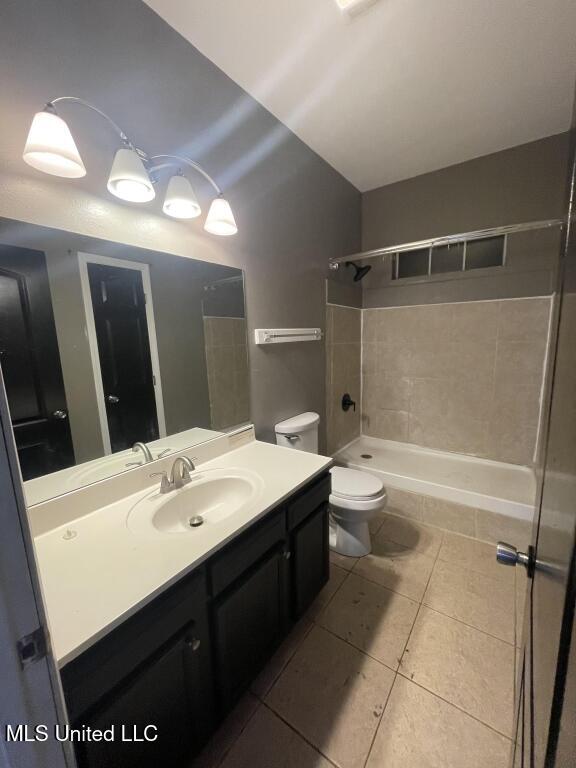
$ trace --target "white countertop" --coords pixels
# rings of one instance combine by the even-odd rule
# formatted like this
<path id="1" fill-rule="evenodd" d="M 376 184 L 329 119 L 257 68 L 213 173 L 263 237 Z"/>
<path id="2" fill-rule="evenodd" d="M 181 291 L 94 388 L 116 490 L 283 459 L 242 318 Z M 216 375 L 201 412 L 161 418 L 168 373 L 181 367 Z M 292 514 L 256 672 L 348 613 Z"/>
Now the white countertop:
<path id="1" fill-rule="evenodd" d="M 243 446 L 200 464 L 197 471 L 218 468 L 240 468 L 256 472 L 263 479 L 263 487 L 257 497 L 237 513 L 215 525 L 199 529 L 203 533 L 195 538 L 194 533 L 176 534 L 139 535 L 128 528 L 127 517 L 134 504 L 151 491 L 150 481 L 135 493 L 37 536 L 35 544 L 53 651 L 59 665 L 66 664 L 220 548 L 232 538 L 330 465 L 331 459 L 252 440 Z M 63 538 L 68 530 L 73 532 L 73 538 Z"/>

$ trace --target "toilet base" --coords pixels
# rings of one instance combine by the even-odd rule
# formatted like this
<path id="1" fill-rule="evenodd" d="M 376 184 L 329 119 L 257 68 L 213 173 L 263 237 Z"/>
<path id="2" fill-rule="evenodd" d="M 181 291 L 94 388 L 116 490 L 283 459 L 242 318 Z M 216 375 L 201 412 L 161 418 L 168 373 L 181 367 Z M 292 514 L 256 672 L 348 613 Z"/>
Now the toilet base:
<path id="1" fill-rule="evenodd" d="M 371 543 L 368 522 L 364 521 L 347 521 L 340 518 L 336 521 L 331 514 L 330 521 L 330 548 L 339 554 L 350 557 L 363 557 L 371 552 Z"/>

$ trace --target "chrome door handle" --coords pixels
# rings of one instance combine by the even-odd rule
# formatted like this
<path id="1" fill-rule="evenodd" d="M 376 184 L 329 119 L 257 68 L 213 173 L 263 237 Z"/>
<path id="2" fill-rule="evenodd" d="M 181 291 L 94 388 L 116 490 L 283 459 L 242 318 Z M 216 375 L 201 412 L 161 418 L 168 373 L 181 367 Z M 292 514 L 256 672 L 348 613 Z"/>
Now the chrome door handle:
<path id="1" fill-rule="evenodd" d="M 108 403 L 112 404 L 116 404 L 118 403 L 120 399 L 118 396 L 110 394 L 110 395 L 105 396 Z"/>
<path id="2" fill-rule="evenodd" d="M 496 549 L 496 560 L 501 564 L 511 566 L 515 566 L 519 564 L 524 566 L 528 569 L 530 569 L 532 565 L 532 556 L 530 552 L 526 553 L 518 551 L 517 548 L 504 542 L 498 542 Z"/>
<path id="3" fill-rule="evenodd" d="M 65 410 L 59 409 L 57 410 L 56 410 L 52 413 L 52 417 L 56 419 L 63 420 L 67 419 L 68 414 Z"/>

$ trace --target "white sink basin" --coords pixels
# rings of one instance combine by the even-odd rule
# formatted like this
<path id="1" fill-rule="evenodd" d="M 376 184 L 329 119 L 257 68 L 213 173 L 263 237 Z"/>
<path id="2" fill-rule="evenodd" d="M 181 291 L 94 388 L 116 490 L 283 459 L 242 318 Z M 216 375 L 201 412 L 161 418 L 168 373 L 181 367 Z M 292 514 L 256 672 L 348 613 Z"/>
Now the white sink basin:
<path id="1" fill-rule="evenodd" d="M 182 488 L 163 494 L 157 488 L 138 501 L 132 508 L 127 519 L 128 526 L 133 532 L 148 533 L 198 535 L 201 531 L 218 524 L 242 510 L 258 497 L 263 487 L 263 482 L 258 474 L 243 469 L 214 469 L 205 471 L 197 470 L 192 473 L 192 481 Z"/>

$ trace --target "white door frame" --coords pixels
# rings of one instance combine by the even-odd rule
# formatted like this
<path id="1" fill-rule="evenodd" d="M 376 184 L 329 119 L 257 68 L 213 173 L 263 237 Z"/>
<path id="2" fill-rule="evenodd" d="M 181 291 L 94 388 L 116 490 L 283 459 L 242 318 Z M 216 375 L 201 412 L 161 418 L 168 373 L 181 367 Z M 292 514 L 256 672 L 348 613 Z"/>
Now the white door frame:
<path id="1" fill-rule="evenodd" d="M 0 738 L 0 766 L 8 768 L 72 768 L 76 765 L 71 743 L 58 743 L 53 737 L 53 726 L 68 722 L 58 670 L 50 648 L 49 629 L 42 597 L 32 538 L 24 498 L 22 481 L 2 376 L 0 371 L 0 511 L 1 534 L 0 539 L 0 679 L 3 685 L 0 700 L 0 723 L 3 732 Z M 22 667 L 17 649 L 18 640 L 42 627 L 47 643 L 47 654 L 36 661 Z M 4 729 L 7 725 L 29 724 L 31 732 L 36 724 L 47 724 L 50 737 L 47 741 L 6 742 Z"/>
<path id="2" fill-rule="evenodd" d="M 139 262 L 119 259 L 90 253 L 78 252 L 79 269 L 86 321 L 86 329 L 96 389 L 96 394 L 98 413 L 105 454 L 112 454 L 104 394 L 92 300 L 91 296 L 87 264 L 91 263 L 134 270 L 141 273 L 144 292 L 146 297 L 145 305 L 152 370 L 154 378 L 154 389 L 159 437 L 166 437 L 166 429 L 159 360 L 150 275 L 148 264 Z"/>

